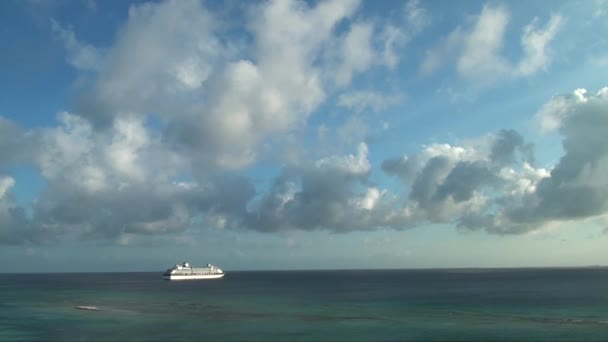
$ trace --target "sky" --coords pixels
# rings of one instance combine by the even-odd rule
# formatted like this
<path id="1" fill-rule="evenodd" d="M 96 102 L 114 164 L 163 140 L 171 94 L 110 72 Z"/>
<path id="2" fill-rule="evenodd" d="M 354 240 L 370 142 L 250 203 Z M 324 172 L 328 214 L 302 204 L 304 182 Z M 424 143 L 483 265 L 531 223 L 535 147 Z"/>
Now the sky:
<path id="1" fill-rule="evenodd" d="M 605 265 L 608 256 L 608 1 L 368 1 L 346 0 L 312 1 L 97 1 L 0 1 L 0 249 L 0 272 L 158 271 L 179 262 L 214 263 L 227 270 L 378 268 L 504 267 Z"/>

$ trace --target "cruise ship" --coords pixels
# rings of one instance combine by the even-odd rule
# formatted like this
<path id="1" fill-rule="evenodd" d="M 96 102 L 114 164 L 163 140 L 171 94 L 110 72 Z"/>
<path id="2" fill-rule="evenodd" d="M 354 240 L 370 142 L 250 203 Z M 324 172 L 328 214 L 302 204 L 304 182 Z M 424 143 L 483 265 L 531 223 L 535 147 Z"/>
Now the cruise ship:
<path id="1" fill-rule="evenodd" d="M 167 269 L 163 275 L 163 279 L 170 280 L 184 280 L 209 279 L 216 279 L 221 278 L 225 275 L 222 269 L 210 264 L 207 264 L 207 267 L 197 268 L 191 266 L 188 262 L 184 262 L 182 265 L 176 264 L 174 267 Z"/>

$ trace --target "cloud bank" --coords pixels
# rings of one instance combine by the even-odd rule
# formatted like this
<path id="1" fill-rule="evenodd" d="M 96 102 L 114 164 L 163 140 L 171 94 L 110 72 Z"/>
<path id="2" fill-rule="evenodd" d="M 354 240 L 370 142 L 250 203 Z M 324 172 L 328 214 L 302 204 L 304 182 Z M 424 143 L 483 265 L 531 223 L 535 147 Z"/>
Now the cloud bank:
<path id="1" fill-rule="evenodd" d="M 348 152 L 285 160 L 267 188 L 259 186 L 243 171 L 257 163 L 262 152 L 274 154 L 323 106 L 335 105 L 358 115 L 368 109 L 377 114 L 404 101 L 404 95 L 349 88 L 357 77 L 374 68 L 394 70 L 408 42 L 426 29 L 434 20 L 417 0 L 405 4 L 400 20 L 383 24 L 359 16 L 360 2 L 337 0 L 310 5 L 304 2 L 271 1 L 248 5 L 244 39 L 224 39 L 231 29 L 198 1 L 172 1 L 134 5 L 112 45 L 102 48 L 79 41 L 74 31 L 54 20 L 50 28 L 66 47 L 66 61 L 88 76 L 75 109 L 57 114 L 57 126 L 27 130 L 0 116 L 0 167 L 19 164 L 35 166 L 46 185 L 35 201 L 25 205 L 15 201 L 14 189 L 20 186 L 14 177 L 0 171 L 0 244 L 47 243 L 63 239 L 102 239 L 122 243 L 134 236 L 181 234 L 207 227 L 265 232 L 326 230 L 341 233 L 389 228 L 401 230 L 433 223 L 451 223 L 464 230 L 484 230 L 493 234 L 518 234 L 538 229 L 553 221 L 571 220 L 603 215 L 608 211 L 608 142 L 608 87 L 594 94 L 581 89 L 550 99 L 536 114 L 541 130 L 560 135 L 565 153 L 556 165 L 546 168 L 535 166 L 534 146 L 515 130 L 505 129 L 457 144 L 431 143 L 416 153 L 392 156 L 374 170 L 370 142 L 357 141 Z M 520 40 L 523 56 L 515 62 L 501 55 L 510 15 L 505 7 L 489 5 L 484 7 L 471 25 L 456 28 L 428 54 L 420 68 L 431 73 L 445 63 L 445 54 L 455 54 L 455 69 L 461 77 L 482 83 L 508 77 L 528 77 L 548 67 L 552 59 L 548 47 L 564 20 L 557 14 L 546 20 L 536 19 L 523 29 Z M 387 189 L 373 180 L 380 172 L 403 182 L 403 190 Z"/>

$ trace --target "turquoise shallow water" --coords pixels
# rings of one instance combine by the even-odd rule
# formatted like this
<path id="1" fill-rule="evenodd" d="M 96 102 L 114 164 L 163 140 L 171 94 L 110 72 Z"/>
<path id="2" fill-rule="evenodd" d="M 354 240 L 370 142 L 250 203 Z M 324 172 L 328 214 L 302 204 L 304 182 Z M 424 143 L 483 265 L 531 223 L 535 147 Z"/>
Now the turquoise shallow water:
<path id="1" fill-rule="evenodd" d="M 608 339 L 608 269 L 598 268 L 575 269 L 423 270 L 248 272 L 230 272 L 221 280 L 171 282 L 161 280 L 161 273 L 129 273 L 0 275 L 0 341 L 90 341 L 109 340 L 113 341 L 274 340 L 342 340 L 347 341 L 370 340 L 467 340 L 486 341 L 491 340 L 602 341 Z M 76 310 L 76 305 L 94 305 L 102 310 L 97 312 Z"/>

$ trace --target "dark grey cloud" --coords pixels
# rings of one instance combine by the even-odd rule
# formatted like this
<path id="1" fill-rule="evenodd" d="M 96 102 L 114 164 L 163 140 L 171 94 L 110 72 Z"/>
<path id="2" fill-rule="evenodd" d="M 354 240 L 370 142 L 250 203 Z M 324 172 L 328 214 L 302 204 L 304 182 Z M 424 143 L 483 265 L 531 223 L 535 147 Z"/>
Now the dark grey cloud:
<path id="1" fill-rule="evenodd" d="M 0 174 L 0 244 L 5 244 L 14 245 L 23 243 L 28 240 L 28 231 L 30 228 L 29 222 L 26 218 L 25 210 L 15 204 L 15 199 L 11 189 L 15 186 L 15 181 L 12 177 Z"/>
<path id="2" fill-rule="evenodd" d="M 253 190 L 247 181 L 238 180 L 222 180 L 204 187 L 193 185 L 189 188 L 166 184 L 158 185 L 146 184 L 126 186 L 122 189 L 114 189 L 93 193 L 88 192 L 69 184 L 55 183 L 44 190 L 34 207 L 35 214 L 32 223 L 50 241 L 63 235 L 71 235 L 78 238 L 93 239 L 116 239 L 126 234 L 156 235 L 181 233 L 193 227 L 192 219 L 198 216 L 211 215 L 221 215 L 226 218 L 225 226 L 235 227 L 245 213 L 247 203 L 253 195 Z M 53 234 L 44 234 L 45 230 Z"/>
<path id="3" fill-rule="evenodd" d="M 185 0 L 131 5 L 128 19 L 108 46 L 95 46 L 88 43 L 66 23 L 54 19 L 46 20 L 58 43 L 64 44 L 66 61 L 79 72 L 74 106 L 70 112 L 59 113 L 57 126 L 26 132 L 6 120 L 0 122 L 0 167 L 22 161 L 29 163 L 39 170 L 46 186 L 25 211 L 7 197 L 2 199 L 4 227 L 25 227 L 18 232 L 6 228 L 7 236 L 16 236 L 14 242 L 49 242 L 66 237 L 94 239 L 119 239 L 123 236 L 181 233 L 199 225 L 272 231 L 283 229 L 331 229 L 337 231 L 372 228 L 382 224 L 393 208 L 385 203 L 384 192 L 369 184 L 370 169 L 365 143 L 355 155 L 328 157 L 315 162 L 299 161 L 290 163 L 269 193 L 258 194 L 250 180 L 231 175 L 254 163 L 262 146 L 266 149 L 271 140 L 285 141 L 333 92 L 346 92 L 351 79 L 374 65 L 373 34 L 384 30 L 375 23 L 360 21 L 355 15 L 359 7 L 358 0 L 335 0 L 314 4 L 283 2 L 264 2 L 244 6 L 255 11 L 245 13 L 247 38 L 242 40 L 225 39 L 225 30 L 235 29 L 222 21 L 198 0 Z M 402 45 L 393 37 L 384 46 L 392 51 Z M 373 106 L 381 108 L 383 100 L 396 101 L 375 97 Z M 342 135 L 353 138 L 352 129 L 344 129 Z M 394 66 L 399 59 L 393 55 L 389 64 Z"/>
<path id="4" fill-rule="evenodd" d="M 19 245 L 29 241 L 36 235 L 30 233 L 30 223 L 26 217 L 24 209 L 17 206 L 3 204 L 0 198 L 0 244 L 13 245 Z"/>
<path id="5" fill-rule="evenodd" d="M 0 116 L 0 167 L 10 164 L 17 163 L 30 162 L 33 157 L 37 147 L 36 135 L 32 132 L 28 132 L 19 125 L 12 121 Z"/>
<path id="6" fill-rule="evenodd" d="M 549 219 L 571 219 L 587 217 L 605 213 L 608 209 L 608 141 L 608 87 L 595 94 L 583 93 L 581 97 L 572 96 L 563 96 L 553 99 L 545 108 L 558 103 L 562 106 L 553 110 L 565 114 L 560 120 L 558 130 L 563 137 L 562 145 L 565 153 L 551 171 L 550 176 L 539 183 L 536 195 L 539 201 L 535 215 Z M 544 117 L 559 115 L 559 113 L 543 112 Z"/>
<path id="7" fill-rule="evenodd" d="M 389 224 L 388 216 L 392 209 L 386 202 L 381 191 L 370 185 L 369 178 L 371 170 L 367 157 L 367 145 L 361 144 L 357 155 L 327 158 L 313 163 L 308 163 L 287 168 L 274 181 L 269 192 L 263 195 L 254 207 L 247 222 L 249 228 L 264 231 L 273 231 L 285 229 L 299 229 L 308 230 L 325 229 L 337 232 L 372 229 Z"/>
<path id="8" fill-rule="evenodd" d="M 546 177 L 539 180 L 533 191 L 527 193 L 516 201 L 507 197 L 502 197 L 501 218 L 487 225 L 494 231 L 505 231 L 498 223 L 510 227 L 510 231 L 526 231 L 535 229 L 550 221 L 584 219 L 608 213 L 608 177 L 606 171 L 608 167 L 608 138 L 606 132 L 608 125 L 608 90 L 604 88 L 596 94 L 590 94 L 580 89 L 570 94 L 555 97 L 542 108 L 538 115 L 544 128 L 557 131 L 563 138 L 564 154 Z"/>
<path id="9" fill-rule="evenodd" d="M 435 195 L 440 184 L 441 180 L 450 169 L 450 161 L 447 157 L 437 156 L 430 159 L 415 178 L 409 194 L 409 199 L 416 202 L 420 209 L 430 212 L 434 212 L 433 207 L 436 203 L 437 200 Z"/>
<path id="10" fill-rule="evenodd" d="M 512 130 L 503 130 L 494 136 L 487 155 L 480 153 L 472 157 L 454 159 L 455 154 L 448 149 L 434 156 L 424 158 L 424 154 L 388 159 L 383 164 L 383 170 L 389 174 L 400 177 L 410 186 L 409 200 L 416 210 L 422 211 L 422 217 L 434 222 L 450 221 L 465 229 L 484 229 L 492 233 L 503 234 L 517 234 L 540 228 L 549 221 L 583 219 L 608 213 L 608 207 L 608 127 L 608 89 L 604 88 L 596 94 L 590 94 L 583 90 L 577 90 L 573 94 L 555 97 L 542 108 L 538 115 L 544 128 L 556 129 L 563 138 L 564 155 L 550 171 L 533 168 L 533 146 L 525 141 L 520 134 Z M 456 207 L 462 203 L 474 204 L 477 198 L 477 205 Z"/>
<path id="11" fill-rule="evenodd" d="M 408 158 L 400 157 L 395 157 L 384 160 L 381 165 L 382 170 L 388 174 L 400 177 L 403 181 L 408 183 L 414 178 L 416 170 L 415 163 Z"/>
<path id="12" fill-rule="evenodd" d="M 470 200 L 473 196 L 474 191 L 494 182 L 498 181 L 498 178 L 486 164 L 480 161 L 472 162 L 458 162 L 454 168 L 450 172 L 441 185 L 437 189 L 435 198 L 439 200 L 444 200 L 447 196 L 451 196 L 455 202 L 461 202 Z"/>
<path id="13" fill-rule="evenodd" d="M 116 241 L 128 235 L 157 236 L 198 232 L 202 226 L 272 232 L 292 229 L 343 232 L 389 227 L 403 229 L 427 223 L 453 223 L 464 229 L 484 229 L 495 234 L 515 234 L 538 228 L 548 221 L 576 219 L 603 214 L 608 210 L 608 154 L 606 89 L 595 96 L 580 92 L 551 100 L 540 113 L 563 137 L 564 156 L 550 172 L 534 166 L 533 146 L 514 130 L 502 130 L 489 137 L 461 146 L 433 144 L 412 155 L 386 159 L 382 164 L 383 171 L 404 181 L 407 191 L 396 194 L 375 184 L 366 143 L 353 154 L 289 162 L 266 191 L 260 193 L 251 180 L 239 176 L 244 168 L 256 162 L 261 146 L 294 132 L 334 92 L 348 93 L 344 88 L 355 75 L 376 64 L 377 52 L 369 51 L 375 23 L 356 21 L 357 1 L 336 0 L 314 4 L 275 2 L 259 3 L 245 30 L 251 34 L 246 43 L 225 41 L 216 34 L 226 28 L 198 1 L 170 1 L 132 6 L 128 19 L 112 44 L 103 50 L 82 41 L 62 23 L 51 24 L 68 51 L 68 61 L 85 76 L 75 113 L 60 113 L 56 126 L 29 132 L 0 116 L 0 167 L 25 162 L 37 167 L 47 186 L 27 208 L 17 204 L 13 197 L 14 180 L 0 173 L 3 185 L 0 197 L 0 244 L 48 243 L 67 237 Z M 363 121 L 353 119 L 341 130 L 344 140 L 360 141 L 368 132 Z M 401 33 L 387 27 L 385 63 L 394 66 L 398 61 L 391 50 L 405 44 L 395 41 Z M 353 103 L 384 109 L 381 96 L 357 93 Z M 152 114 L 160 122 L 149 123 Z M 353 49 L 334 49 L 352 44 Z"/>
<path id="14" fill-rule="evenodd" d="M 25 209 L 17 205 L 12 191 L 15 185 L 15 180 L 11 177 L 5 174 L 4 167 L 17 164 L 32 163 L 35 158 L 37 145 L 36 135 L 32 132 L 28 132 L 17 124 L 1 116 L 0 117 L 0 244 L 6 244 L 13 245 L 25 243 L 31 239 L 35 234 L 30 234 L 31 226 L 26 214 Z"/>
<path id="15" fill-rule="evenodd" d="M 397 229 L 411 228 L 426 223 L 453 223 L 461 229 L 482 229 L 495 234 L 517 234 L 537 229 L 550 221 L 579 219 L 605 214 L 608 210 L 608 139 L 604 133 L 608 125 L 608 90 L 595 95 L 583 94 L 554 98 L 539 113 L 539 117 L 550 124 L 563 138 L 564 155 L 550 171 L 533 167 L 533 148 L 516 131 L 504 130 L 460 146 L 437 144 L 426 146 L 418 154 L 386 159 L 381 166 L 385 172 L 402 180 L 407 188 L 404 193 L 396 194 L 373 185 L 367 144 L 360 144 L 357 153 L 331 156 L 314 161 L 301 161 L 285 166 L 267 191 L 260 193 L 249 179 L 220 172 L 205 172 L 179 151 L 171 150 L 161 136 L 152 134 L 139 119 L 126 117 L 116 121 L 111 129 L 97 131 L 87 121 L 66 113 L 60 115 L 59 127 L 37 131 L 33 141 L 40 141 L 34 160 L 48 184 L 32 206 L 32 215 L 26 215 L 26 210 L 16 205 L 11 196 L 14 179 L 4 176 L 4 188 L 0 204 L 0 241 L 5 244 L 46 243 L 68 236 L 87 239 L 121 240 L 125 235 L 165 236 L 195 231 L 204 225 L 234 229 L 250 229 L 265 232 L 273 232 L 293 229 L 343 232 L 391 227 Z M 25 133 L 16 126 L 5 121 L 3 127 L 11 143 L 27 141 Z M 3 159 L 14 162 L 13 147 L 3 149 Z M 174 180 L 185 168 L 194 177 L 189 180 Z"/>
<path id="16" fill-rule="evenodd" d="M 534 170 L 529 163 L 533 161 L 532 145 L 526 143 L 519 133 L 512 130 L 501 130 L 496 134 L 463 147 L 447 145 L 430 145 L 418 154 L 386 159 L 381 166 L 387 174 L 400 178 L 408 187 L 406 192 L 408 200 L 405 206 L 410 216 L 402 217 L 404 225 L 418 225 L 424 222 L 445 223 L 453 223 L 464 229 L 485 229 L 492 232 L 501 233 L 501 228 L 508 232 L 513 232 L 510 222 L 501 221 L 500 229 L 494 226 L 500 221 L 496 216 L 497 210 L 503 216 L 503 210 L 512 209 L 520 199 L 517 195 L 508 194 L 516 192 L 520 182 L 530 185 L 537 180 L 534 176 L 515 172 L 524 162 L 530 170 Z"/>
<path id="17" fill-rule="evenodd" d="M 511 165 L 516 161 L 517 153 L 518 151 L 522 157 L 521 160 L 534 164 L 534 146 L 529 143 L 525 143 L 524 138 L 519 133 L 512 129 L 508 130 L 502 129 L 504 130 L 499 131 L 491 149 L 490 160 L 499 165 Z"/>
<path id="18" fill-rule="evenodd" d="M 398 177 L 405 183 L 412 187 L 414 182 L 421 173 L 421 169 L 425 167 L 429 159 L 421 154 L 414 154 L 414 155 L 389 158 L 383 161 L 380 168 L 387 174 Z M 447 160 L 440 160 L 444 157 L 439 154 L 438 159 L 432 163 L 442 164 Z M 436 170 L 437 166 L 431 168 Z"/>
<path id="19" fill-rule="evenodd" d="M 139 118 L 125 117 L 116 120 L 111 128 L 97 130 L 89 121 L 68 113 L 60 113 L 58 126 L 29 132 L 38 144 L 32 145 L 21 137 L 27 135 L 16 125 L 3 123 L 9 133 L 3 160 L 14 164 L 19 156 L 12 153 L 26 150 L 24 145 L 36 147 L 25 161 L 38 168 L 46 183 L 45 188 L 31 204 L 31 215 L 26 215 L 26 209 L 18 206 L 12 198 L 10 190 L 16 185 L 14 179 L 0 174 L 0 236 L 2 243 L 48 243 L 67 238 L 116 240 L 125 235 L 158 235 L 185 232 L 200 217 L 218 217 L 222 227 L 236 227 L 245 216 L 247 204 L 255 194 L 255 189 L 247 179 L 220 174 L 209 176 L 194 172 L 189 173 L 201 178 L 188 181 L 172 180 L 188 168 L 187 158 L 171 150 L 163 144 L 161 137 L 148 130 Z M 198 226 L 207 224 L 198 220 Z"/>

